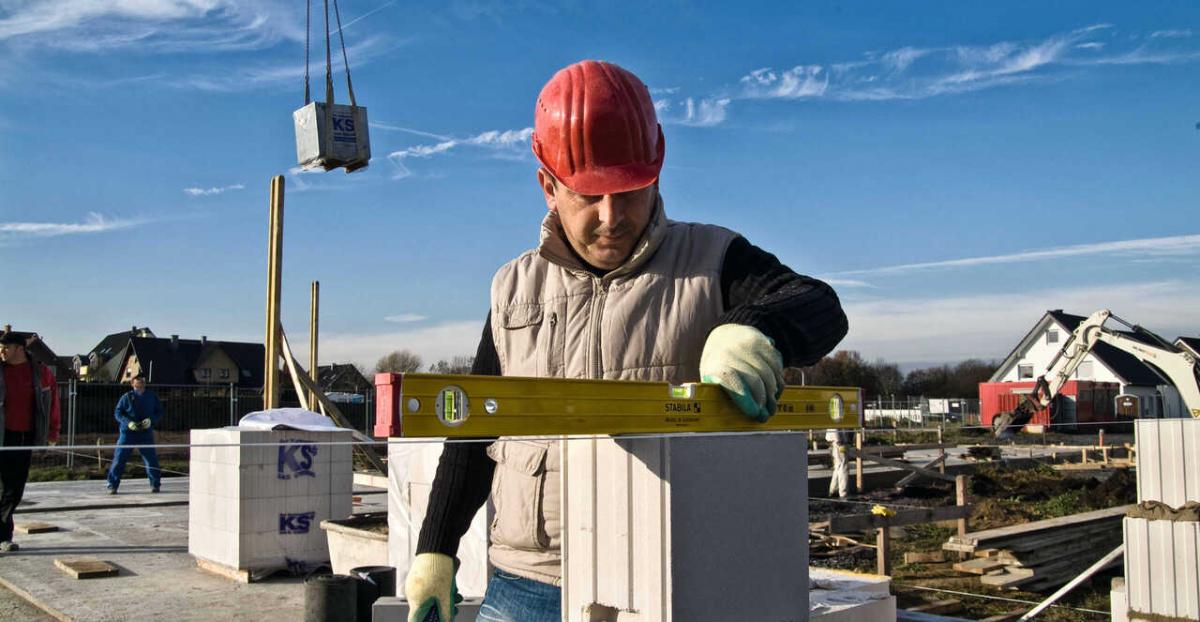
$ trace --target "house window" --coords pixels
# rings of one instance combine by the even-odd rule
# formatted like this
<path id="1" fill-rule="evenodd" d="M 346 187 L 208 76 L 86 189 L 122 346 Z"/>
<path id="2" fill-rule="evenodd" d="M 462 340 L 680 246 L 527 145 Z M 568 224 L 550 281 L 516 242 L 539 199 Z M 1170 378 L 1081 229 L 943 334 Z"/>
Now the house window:
<path id="1" fill-rule="evenodd" d="M 1018 380 L 1033 379 L 1033 368 L 1032 364 L 1019 364 L 1018 367 Z"/>
<path id="2" fill-rule="evenodd" d="M 1059 332 L 1055 330 L 1051 330 L 1046 333 L 1046 344 L 1053 344 L 1058 343 L 1059 339 Z"/>
<path id="3" fill-rule="evenodd" d="M 200 369 L 200 377 L 203 379 L 209 379 L 211 376 L 211 369 L 207 368 Z"/>
<path id="4" fill-rule="evenodd" d="M 220 378 L 225 380 L 229 379 L 230 375 L 230 371 L 226 368 L 220 370 Z"/>
<path id="5" fill-rule="evenodd" d="M 1093 365 L 1092 361 L 1081 361 L 1077 368 L 1075 375 L 1076 379 L 1089 380 L 1094 379 Z"/>

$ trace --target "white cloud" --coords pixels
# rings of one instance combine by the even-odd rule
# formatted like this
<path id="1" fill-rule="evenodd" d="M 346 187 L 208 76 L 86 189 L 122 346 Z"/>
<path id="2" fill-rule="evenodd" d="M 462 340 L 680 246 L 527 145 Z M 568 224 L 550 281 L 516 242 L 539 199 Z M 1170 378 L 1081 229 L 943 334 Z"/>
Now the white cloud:
<path id="1" fill-rule="evenodd" d="M 1169 29 L 1165 30 L 1161 30 L 1150 33 L 1150 38 L 1184 38 L 1191 37 L 1194 32 L 1190 29 Z"/>
<path id="2" fill-rule="evenodd" d="M 302 83 L 305 72 L 304 63 L 289 62 L 277 64 L 261 64 L 250 66 L 237 65 L 232 67 L 226 67 L 219 71 L 182 76 L 169 80 L 167 84 L 180 88 L 217 92 L 237 92 L 269 87 L 293 87 Z M 346 52 L 352 70 L 367 64 L 385 52 L 407 43 L 407 40 L 370 37 L 348 46 Z M 311 71 L 312 94 L 314 99 L 324 101 L 323 62 L 315 61 Z M 340 54 L 336 54 L 332 65 L 335 76 L 335 82 L 340 90 L 345 84 L 338 84 L 344 66 Z M 348 99 L 343 98 L 340 103 L 348 103 Z"/>
<path id="3" fill-rule="evenodd" d="M 419 314 L 408 313 L 404 314 L 400 314 L 387 316 L 383 319 L 388 322 L 399 323 L 405 323 L 418 322 L 427 319 L 427 316 L 421 315 Z"/>
<path id="4" fill-rule="evenodd" d="M 865 281 L 849 279 L 829 278 L 822 278 L 822 280 L 829 285 L 834 287 L 851 288 L 874 288 L 875 286 Z"/>
<path id="5" fill-rule="evenodd" d="M 1105 44 L 1100 42 L 1087 42 L 1074 45 L 1076 49 L 1080 49 L 1099 50 L 1104 48 Z"/>
<path id="6" fill-rule="evenodd" d="M 725 121 L 727 108 L 731 101 L 730 98 L 703 99 L 696 101 L 689 97 L 684 102 L 684 115 L 678 122 L 684 125 L 703 127 L 713 126 Z"/>
<path id="7" fill-rule="evenodd" d="M 304 36 L 302 13 L 283 0 L 134 0 L 114 1 L 92 0 L 16 2 L 0 22 L 0 42 L 9 41 L 25 46 L 54 48 L 75 51 L 94 51 L 123 48 L 157 52 L 170 51 L 218 51 L 263 49 L 284 40 L 302 41 Z"/>
<path id="8" fill-rule="evenodd" d="M 743 96 L 749 98 L 774 98 L 795 99 L 823 96 L 829 86 L 829 74 L 819 65 L 799 65 L 785 71 L 777 72 L 769 68 L 756 69 L 739 80 L 744 85 Z"/>
<path id="9" fill-rule="evenodd" d="M 351 361 L 372 365 L 382 356 L 395 350 L 407 349 L 420 355 L 426 363 L 461 355 L 473 355 L 476 351 L 483 327 L 482 322 L 473 321 L 443 323 L 432 326 L 392 332 L 365 334 L 322 335 L 321 357 L 326 360 Z"/>
<path id="10" fill-rule="evenodd" d="M 864 274 L 891 274 L 936 269 L 1015 263 L 1072 257 L 1111 254 L 1119 254 L 1129 256 L 1162 256 L 1192 254 L 1200 252 L 1200 235 L 1183 235 L 1076 245 L 999 255 L 962 258 L 929 262 L 913 263 L 859 270 L 841 271 L 832 274 L 841 275 Z"/>
<path id="11" fill-rule="evenodd" d="M 955 297 L 895 299 L 843 303 L 850 322 L 850 333 L 838 349 L 857 350 L 869 359 L 881 357 L 892 362 L 940 362 L 976 358 L 991 359 L 1005 356 L 1048 309 L 1061 308 L 1069 313 L 1087 315 L 1101 308 L 1111 309 L 1116 315 L 1149 328 L 1171 340 L 1179 334 L 1195 334 L 1193 309 L 1200 308 L 1200 292 L 1194 283 L 1168 280 L 1148 283 L 1119 283 L 1101 286 L 1073 288 L 1058 287 L 1042 290 L 1023 290 L 1010 293 Z"/>
<path id="12" fill-rule="evenodd" d="M 432 144 L 417 145 L 391 152 L 387 156 L 396 168 L 393 179 L 402 179 L 413 174 L 403 161 L 413 158 L 427 159 L 435 155 L 446 153 L 463 146 L 478 147 L 497 155 L 504 154 L 511 155 L 529 143 L 534 128 L 529 127 L 517 130 L 488 131 L 463 139 L 448 138 Z"/>
<path id="13" fill-rule="evenodd" d="M 202 188 L 200 187 L 190 187 L 183 189 L 183 192 L 193 197 L 217 195 L 230 191 L 244 189 L 245 185 L 240 183 L 226 186 Z"/>
<path id="14" fill-rule="evenodd" d="M 76 223 L 18 222 L 0 222 L 0 242 L 16 239 L 99 233 L 130 228 L 145 224 L 146 220 L 134 219 L 115 219 L 106 217 L 101 214 L 92 212 L 84 221 Z"/>

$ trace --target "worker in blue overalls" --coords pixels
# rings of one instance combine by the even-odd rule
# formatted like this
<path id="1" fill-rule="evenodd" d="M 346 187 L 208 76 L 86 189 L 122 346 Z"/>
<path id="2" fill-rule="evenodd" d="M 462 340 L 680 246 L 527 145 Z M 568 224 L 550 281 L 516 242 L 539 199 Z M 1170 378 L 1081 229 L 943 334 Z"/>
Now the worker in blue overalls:
<path id="1" fill-rule="evenodd" d="M 140 373 L 131 380 L 132 390 L 121 396 L 115 409 L 114 416 L 120 425 L 120 433 L 113 463 L 107 475 L 107 489 L 110 494 L 116 494 L 130 454 L 136 448 L 144 462 L 153 494 L 160 491 L 161 474 L 160 467 L 154 444 L 153 428 L 164 414 L 161 404 L 155 393 L 146 389 L 146 377 Z"/>

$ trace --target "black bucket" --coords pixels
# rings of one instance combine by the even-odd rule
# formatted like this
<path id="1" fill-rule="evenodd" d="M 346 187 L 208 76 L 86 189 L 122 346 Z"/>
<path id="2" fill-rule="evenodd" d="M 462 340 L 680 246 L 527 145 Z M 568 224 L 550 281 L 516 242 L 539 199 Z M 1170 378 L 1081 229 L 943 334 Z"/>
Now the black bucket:
<path id="1" fill-rule="evenodd" d="M 331 574 L 319 574 L 308 577 L 305 581 L 305 622 L 355 622 L 356 616 L 357 580 L 352 576 Z"/>
<path id="2" fill-rule="evenodd" d="M 363 566 L 350 569 L 350 575 L 356 579 L 357 587 L 357 608 L 358 622 L 372 622 L 372 606 L 379 597 L 395 596 L 396 572 L 395 567 L 387 566 Z"/>

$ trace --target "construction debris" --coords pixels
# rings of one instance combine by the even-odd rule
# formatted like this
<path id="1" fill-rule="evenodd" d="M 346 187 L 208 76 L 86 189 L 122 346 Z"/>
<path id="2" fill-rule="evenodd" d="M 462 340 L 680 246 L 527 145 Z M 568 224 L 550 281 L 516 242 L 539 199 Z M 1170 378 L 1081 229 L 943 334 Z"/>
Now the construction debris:
<path id="1" fill-rule="evenodd" d="M 118 567 L 93 557 L 84 557 L 71 559 L 54 559 L 54 565 L 76 579 L 85 579 L 109 577 L 118 575 Z"/>
<path id="2" fill-rule="evenodd" d="M 953 569 L 966 573 L 979 575 L 982 584 L 1005 588 L 1017 588 L 1034 591 L 1055 587 L 1066 583 L 1103 556 L 1105 547 L 1097 547 L 1096 542 L 1115 542 L 1121 539 L 1123 517 L 1130 506 L 1112 508 L 960 535 L 951 536 L 943 546 L 944 550 L 975 554 L 985 549 L 998 549 L 995 555 L 955 564 Z"/>
<path id="3" fill-rule="evenodd" d="M 29 522 L 27 523 L 20 523 L 15 525 L 15 531 L 21 534 L 37 534 L 54 532 L 60 529 L 56 526 L 51 524 L 40 522 Z"/>

